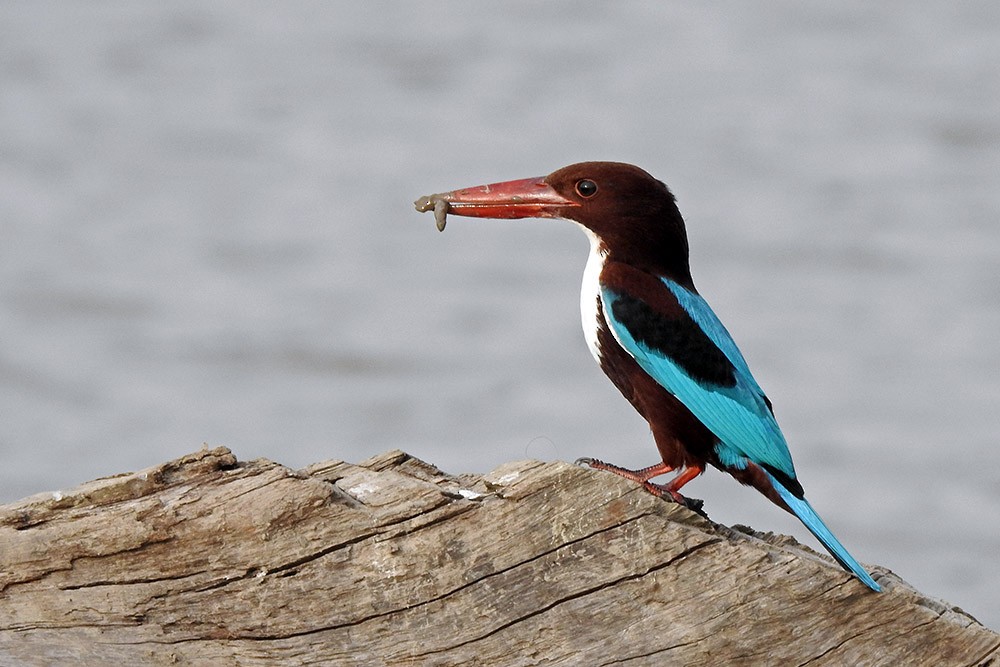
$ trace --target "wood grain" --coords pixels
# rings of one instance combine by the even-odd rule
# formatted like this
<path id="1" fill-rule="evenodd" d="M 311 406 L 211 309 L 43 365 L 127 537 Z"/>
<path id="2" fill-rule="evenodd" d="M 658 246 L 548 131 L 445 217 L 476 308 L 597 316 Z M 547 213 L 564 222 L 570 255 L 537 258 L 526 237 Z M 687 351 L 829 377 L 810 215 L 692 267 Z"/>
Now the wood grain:
<path id="1" fill-rule="evenodd" d="M 356 465 L 332 460 L 297 472 L 265 459 L 239 463 L 227 448 L 207 449 L 144 471 L 94 481 L 62 494 L 44 494 L 0 507 L 0 665 L 658 665 L 1000 665 L 1000 637 L 952 605 L 924 597 L 887 570 L 873 568 L 886 592 L 874 594 L 826 558 L 783 536 L 770 536 L 718 526 L 682 507 L 656 499 L 615 476 L 561 463 L 511 462 L 485 475 L 450 475 L 396 450 Z"/>

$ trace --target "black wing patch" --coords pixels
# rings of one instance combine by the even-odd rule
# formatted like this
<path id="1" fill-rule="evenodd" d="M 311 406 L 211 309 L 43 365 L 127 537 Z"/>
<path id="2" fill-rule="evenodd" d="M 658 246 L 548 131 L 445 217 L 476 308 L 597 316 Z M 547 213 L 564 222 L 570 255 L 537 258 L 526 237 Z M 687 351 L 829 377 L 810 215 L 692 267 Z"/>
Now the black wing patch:
<path id="1" fill-rule="evenodd" d="M 611 314 L 616 321 L 626 328 L 636 341 L 670 359 L 694 380 L 722 387 L 733 387 L 737 383 L 736 370 L 725 355 L 687 313 L 677 319 L 663 316 L 644 302 L 625 294 L 615 292 L 615 298 L 611 306 Z"/>

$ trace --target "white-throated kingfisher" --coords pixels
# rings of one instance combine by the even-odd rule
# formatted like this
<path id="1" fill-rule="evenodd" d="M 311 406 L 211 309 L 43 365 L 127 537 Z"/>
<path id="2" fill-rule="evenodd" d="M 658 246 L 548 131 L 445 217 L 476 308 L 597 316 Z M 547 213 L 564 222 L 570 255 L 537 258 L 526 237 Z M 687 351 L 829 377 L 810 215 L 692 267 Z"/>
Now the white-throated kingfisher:
<path id="1" fill-rule="evenodd" d="M 447 214 L 487 218 L 562 218 L 577 223 L 590 238 L 591 252 L 585 269 L 581 297 L 582 322 L 587 344 L 602 370 L 649 424 L 662 462 L 640 470 L 630 470 L 591 459 L 583 459 L 592 467 L 609 470 L 643 485 L 650 492 L 685 504 L 679 490 L 711 465 L 758 490 L 774 503 L 797 516 L 840 564 L 875 592 L 881 587 L 838 541 L 805 498 L 784 437 L 774 417 L 770 401 L 759 386 L 731 336 L 693 284 L 689 266 L 689 249 L 684 221 L 667 186 L 636 166 L 613 162 L 585 162 L 564 167 L 547 176 L 472 187 L 422 198 L 415 203 L 420 211 L 434 209 L 441 230 Z M 678 474 L 664 486 L 649 480 L 672 470 Z"/>

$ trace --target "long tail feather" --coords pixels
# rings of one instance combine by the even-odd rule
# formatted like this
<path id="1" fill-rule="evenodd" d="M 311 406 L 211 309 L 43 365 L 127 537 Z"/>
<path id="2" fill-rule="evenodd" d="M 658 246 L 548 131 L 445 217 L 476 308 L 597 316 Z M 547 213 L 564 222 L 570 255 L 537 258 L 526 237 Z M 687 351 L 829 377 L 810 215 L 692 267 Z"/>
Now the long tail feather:
<path id="1" fill-rule="evenodd" d="M 792 511 L 824 546 L 842 567 L 856 575 L 863 583 L 874 591 L 879 592 L 881 588 L 870 575 L 850 554 L 831 532 L 808 502 L 803 498 L 797 498 L 769 473 L 765 472 L 773 487 Z"/>

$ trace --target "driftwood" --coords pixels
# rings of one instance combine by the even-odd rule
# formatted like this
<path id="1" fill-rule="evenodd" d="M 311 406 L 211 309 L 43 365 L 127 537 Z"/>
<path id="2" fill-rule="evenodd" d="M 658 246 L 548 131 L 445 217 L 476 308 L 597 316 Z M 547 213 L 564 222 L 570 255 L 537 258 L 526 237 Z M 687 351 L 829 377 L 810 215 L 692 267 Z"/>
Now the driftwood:
<path id="1" fill-rule="evenodd" d="M 226 448 L 202 451 L 148 470 L 94 481 L 67 492 L 35 496 L 0 509 L 0 665 L 275 664 L 378 665 L 1000 665 L 1000 637 L 955 607 L 922 596 L 890 572 L 874 568 L 885 593 L 874 594 L 823 556 L 788 538 L 719 526 L 675 504 L 660 501 L 615 476 L 561 463 L 515 462 L 482 476 L 451 476 L 401 452 L 391 452 L 357 465 L 328 461 L 297 472 L 264 459 L 240 463 Z"/>

